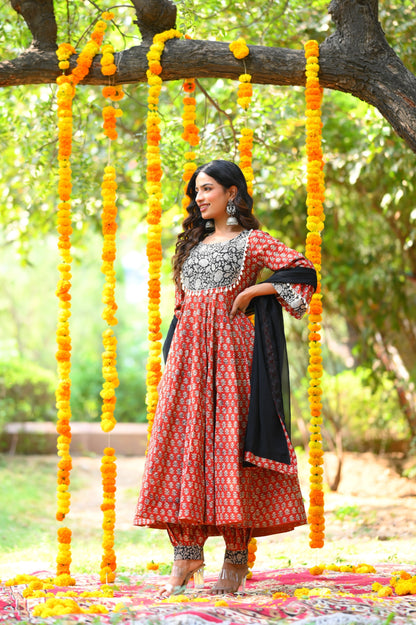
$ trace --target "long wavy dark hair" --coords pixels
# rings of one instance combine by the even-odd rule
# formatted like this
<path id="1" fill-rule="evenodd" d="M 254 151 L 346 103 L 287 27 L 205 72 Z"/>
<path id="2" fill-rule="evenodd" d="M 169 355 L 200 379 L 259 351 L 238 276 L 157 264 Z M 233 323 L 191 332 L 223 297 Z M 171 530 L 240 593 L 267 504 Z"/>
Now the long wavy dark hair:
<path id="1" fill-rule="evenodd" d="M 173 276 L 176 284 L 180 287 L 180 275 L 182 267 L 192 248 L 205 238 L 210 233 L 205 230 L 205 221 L 201 215 L 200 210 L 196 202 L 196 178 L 202 172 L 213 178 L 226 190 L 233 186 L 237 186 L 237 192 L 233 201 L 237 209 L 236 216 L 239 224 L 245 229 L 259 229 L 260 223 L 252 213 L 253 201 L 248 192 L 245 177 L 240 168 L 234 162 L 223 160 L 214 160 L 199 167 L 194 173 L 188 184 L 186 193 L 190 200 L 187 210 L 188 214 L 183 223 L 183 230 L 178 236 L 175 252 L 172 260 L 173 270 Z"/>

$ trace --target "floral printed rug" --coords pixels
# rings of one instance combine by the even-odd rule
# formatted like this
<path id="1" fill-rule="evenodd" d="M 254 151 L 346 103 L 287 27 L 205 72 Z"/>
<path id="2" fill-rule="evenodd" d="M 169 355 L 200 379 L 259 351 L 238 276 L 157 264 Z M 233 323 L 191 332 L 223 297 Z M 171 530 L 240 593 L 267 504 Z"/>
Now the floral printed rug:
<path id="1" fill-rule="evenodd" d="M 416 567 L 402 567 L 395 565 L 378 565 L 373 573 L 326 570 L 314 575 L 306 568 L 296 568 L 268 571 L 254 571 L 252 579 L 247 581 L 245 594 L 221 596 L 211 596 L 208 591 L 216 578 L 208 576 L 203 589 L 192 589 L 192 582 L 184 594 L 171 596 L 167 601 L 155 599 L 156 589 L 166 581 L 166 577 L 154 574 L 145 576 L 119 576 L 108 592 L 104 592 L 97 575 L 80 575 L 76 577 L 76 585 L 68 588 L 52 588 L 46 597 L 27 596 L 30 582 L 8 585 L 11 580 L 2 583 L 0 593 L 0 622 L 9 623 L 59 623 L 124 623 L 134 625 L 156 625 L 166 621 L 169 625 L 264 625 L 272 623 L 306 625 L 397 625 L 416 623 Z M 58 604 L 62 606 L 52 616 L 45 606 Z M 34 573 L 39 581 L 48 576 L 48 571 Z M 37 588 L 34 581 L 31 588 Z"/>

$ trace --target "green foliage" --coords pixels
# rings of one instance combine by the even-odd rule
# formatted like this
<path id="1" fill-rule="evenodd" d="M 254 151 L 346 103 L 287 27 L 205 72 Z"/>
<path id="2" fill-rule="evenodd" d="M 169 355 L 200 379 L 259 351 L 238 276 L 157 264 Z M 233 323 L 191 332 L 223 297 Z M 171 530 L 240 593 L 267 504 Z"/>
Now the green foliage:
<path id="1" fill-rule="evenodd" d="M 53 420 L 55 416 L 55 396 L 56 380 L 54 375 L 49 371 L 32 362 L 16 358 L 5 361 L 0 361 L 0 429 L 8 422 L 42 421 Z"/>
<path id="2" fill-rule="evenodd" d="M 207 0 L 202 3 L 197 3 L 190 0 L 180 0 L 176 2 L 179 11 L 179 27 L 191 34 L 193 38 L 212 39 L 230 41 L 240 36 L 245 37 L 248 44 L 259 45 L 270 45 L 284 47 L 300 47 L 301 41 L 313 38 L 321 38 L 328 28 L 329 17 L 327 13 L 328 2 L 324 0 L 314 0 L 309 3 L 305 14 L 305 4 L 299 0 L 265 0 L 253 2 L 246 0 L 233 0 L 221 6 L 219 19 L 219 8 L 217 0 Z"/>
<path id="3" fill-rule="evenodd" d="M 322 384 L 323 391 L 322 395 L 324 428 L 333 439 L 338 431 L 342 431 L 344 448 L 355 451 L 364 451 L 375 448 L 387 450 L 390 441 L 408 437 L 408 427 L 405 419 L 401 412 L 392 382 L 386 374 L 381 377 L 376 388 L 372 389 L 368 381 L 372 371 L 361 367 L 352 370 L 346 369 L 334 375 L 324 373 Z M 295 389 L 296 400 L 305 414 L 307 413 L 307 399 L 303 390 Z"/>
<path id="4" fill-rule="evenodd" d="M 24 550 L 35 544 L 42 548 L 51 547 L 57 539 L 53 536 L 56 531 L 51 523 L 55 515 L 54 491 L 56 482 L 56 473 L 54 469 L 54 459 L 44 459 L 26 458 L 24 462 L 15 458 L 5 460 L 4 456 L 0 456 L 0 537 L 1 551 L 9 555 L 15 550 Z M 30 518 L 27 516 L 30 509 Z"/>
<path id="5" fill-rule="evenodd" d="M 100 364 L 96 358 L 90 361 L 82 359 L 73 369 L 72 380 L 71 406 L 74 419 L 78 421 L 92 421 L 100 419 L 101 403 L 100 392 L 102 388 L 102 377 Z M 118 369 L 120 384 L 116 392 L 117 398 L 116 411 L 115 415 L 118 422 L 146 422 L 144 373 L 145 367 L 145 355 L 143 355 L 140 364 L 134 368 L 121 365 Z"/>
<path id="6" fill-rule="evenodd" d="M 0 248 L 0 283 L 3 295 L 0 305 L 0 351 L 2 362 L 15 361 L 28 363 L 28 370 L 44 368 L 52 382 L 52 397 L 47 418 L 52 419 L 56 416 L 54 392 L 56 386 L 55 333 L 58 306 L 54 292 L 57 278 L 58 254 L 54 238 L 49 236 L 43 245 L 32 242 L 32 249 L 26 264 L 20 265 L 15 246 L 10 246 L 5 250 Z M 74 248 L 71 329 L 72 346 L 71 391 L 71 406 L 74 420 L 99 420 L 101 407 L 100 391 L 102 387 L 101 354 L 103 350 L 101 338 L 105 325 L 101 317 L 102 308 L 101 293 L 104 278 L 101 272 L 100 239 L 90 233 L 88 239 L 89 249 Z M 142 291 L 146 289 L 145 282 L 143 252 L 131 255 L 129 241 L 127 247 L 119 245 L 117 297 L 119 322 L 115 329 L 118 342 L 118 367 L 120 386 L 117 391 L 117 419 L 121 421 L 145 421 L 145 364 L 147 355 L 146 330 L 146 301 Z M 7 420 L 19 420 L 18 414 L 14 409 L 8 415 Z M 33 401 L 34 390 L 27 395 L 27 403 L 29 407 Z M 10 402 L 9 392 L 4 391 L 4 401 Z M 36 418 L 43 418 L 38 409 Z M 127 268 L 129 257 L 131 268 Z"/>
<path id="7" fill-rule="evenodd" d="M 335 359 L 337 373 L 345 367 L 345 358 L 372 369 L 371 383 L 385 384 L 379 346 L 386 345 L 400 363 L 400 370 L 411 379 L 416 370 L 416 293 L 413 279 L 416 273 L 416 186 L 410 173 L 415 169 L 415 157 L 375 109 L 345 93 L 326 91 L 324 97 L 324 144 L 327 191 L 324 239 L 323 285 L 326 327 L 336 327 L 331 347 L 325 346 L 324 366 L 331 371 Z M 0 118 L 0 219 L 4 257 L 14 257 L 15 245 L 26 263 L 25 273 L 42 282 L 43 293 L 31 288 L 22 272 L 15 289 L 4 279 L 5 301 L 0 301 L 0 349 L 4 356 L 18 353 L 54 370 L 53 330 L 56 307 L 53 297 L 56 257 L 46 260 L 50 245 L 55 245 L 54 218 L 57 202 L 55 85 L 3 89 L 3 114 Z M 304 97 L 302 88 L 257 85 L 247 116 L 236 106 L 236 82 L 201 77 L 196 94 L 201 143 L 197 150 L 199 164 L 218 157 L 237 158 L 239 128 L 246 122 L 254 131 L 255 212 L 265 228 L 302 252 L 305 238 L 305 176 Z M 100 306 L 101 276 L 89 270 L 99 256 L 94 233 L 99 229 L 101 175 L 107 156 L 107 143 L 101 129 L 101 108 L 104 104 L 99 87 L 78 86 L 74 109 L 73 176 L 74 246 L 73 329 L 74 333 L 73 392 L 75 414 L 97 419 L 100 382 L 100 322 L 96 316 Z M 198 2 L 178 0 L 178 26 L 197 39 L 231 41 L 242 34 L 248 43 L 299 49 L 309 37 L 322 42 L 333 30 L 326 0 L 315 0 L 307 5 L 299 0 L 230 0 L 219 8 L 217 0 Z M 145 181 L 146 107 L 147 85 L 127 85 L 118 139 L 113 143 L 112 157 L 117 167 L 121 246 L 138 252 L 143 266 L 146 204 Z M 181 223 L 182 167 L 187 147 L 180 137 L 181 81 L 165 84 L 161 96 L 164 211 L 164 296 L 170 282 L 170 256 Z M 121 298 L 119 314 L 120 419 L 144 413 L 144 366 L 146 351 L 145 303 L 130 305 Z M 379 18 L 387 39 L 411 71 L 416 71 L 413 44 L 416 34 L 416 17 L 412 1 L 379 1 Z M 80 49 L 100 11 L 96 3 L 56 1 L 59 42 L 68 41 Z M 31 38 L 21 18 L 3 2 L 0 35 L 3 58 L 12 58 L 27 46 Z M 132 5 L 115 6 L 116 25 L 107 35 L 118 51 L 140 43 Z M 295 388 L 303 377 L 305 331 L 293 330 Z M 171 316 L 171 294 L 163 300 L 165 328 Z M 126 271 L 120 264 L 118 274 L 122 282 Z M 8 262 L 4 277 L 14 271 Z M 38 240 L 46 247 L 39 254 Z M 94 260 L 88 257 L 93 246 Z"/>
<path id="8" fill-rule="evenodd" d="M 333 513 L 335 518 L 342 521 L 346 519 L 355 519 L 359 517 L 361 512 L 359 507 L 356 505 L 343 505 L 345 506 L 340 506 L 335 509 Z"/>

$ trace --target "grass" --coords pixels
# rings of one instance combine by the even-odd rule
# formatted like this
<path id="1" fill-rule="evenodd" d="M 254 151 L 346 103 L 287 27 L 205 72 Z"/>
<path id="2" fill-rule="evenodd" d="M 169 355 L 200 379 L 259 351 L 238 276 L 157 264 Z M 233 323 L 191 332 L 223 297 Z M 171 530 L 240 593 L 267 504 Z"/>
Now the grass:
<path id="1" fill-rule="evenodd" d="M 57 548 L 56 531 L 61 525 L 55 519 L 56 458 L 47 456 L 11 457 L 4 455 L 0 457 L 0 578 L 4 579 L 18 573 L 30 573 L 40 570 L 54 571 Z M 415 562 L 415 548 L 410 548 L 409 540 L 397 533 L 380 541 L 373 527 L 376 512 L 364 515 L 356 503 L 348 501 L 332 500 L 333 495 L 328 493 L 327 531 L 326 546 L 321 550 L 311 550 L 308 544 L 308 528 L 304 526 L 286 534 L 265 537 L 258 540 L 256 567 L 265 569 L 282 568 L 290 566 L 311 566 L 321 563 L 354 563 L 365 562 L 372 564 L 387 562 L 403 564 Z M 72 502 L 66 525 L 72 529 L 72 570 L 73 574 L 98 572 L 100 567 L 102 531 L 101 526 L 101 486 L 98 459 L 80 459 L 78 466 L 73 470 L 71 486 Z M 118 570 L 119 574 L 143 573 L 149 561 L 165 563 L 164 571 L 168 572 L 172 555 L 171 548 L 166 532 L 132 527 L 132 521 L 137 491 L 130 479 L 130 483 L 120 482 L 117 493 L 117 522 L 115 536 Z M 205 552 L 208 573 L 217 571 L 223 556 L 224 545 L 221 537 L 207 540 Z M 301 473 L 302 464 L 305 459 L 300 458 Z"/>
<path id="2" fill-rule="evenodd" d="M 40 570 L 54 571 L 57 548 L 56 531 L 62 525 L 55 521 L 56 456 L 11 457 L 4 455 L 0 457 L 0 579 L 5 580 L 19 573 L 33 573 Z M 327 535 L 325 547 L 321 550 L 310 550 L 308 543 L 308 528 L 304 526 L 286 534 L 270 536 L 259 539 L 255 568 L 272 570 L 289 567 L 312 566 L 321 563 L 354 564 L 365 562 L 370 564 L 389 563 L 400 565 L 413 564 L 416 558 L 415 549 L 407 537 L 395 532 L 381 541 L 375 529 L 377 510 L 370 509 L 365 512 L 356 500 L 327 493 Z M 72 506 L 66 525 L 72 529 L 72 574 L 99 573 L 101 557 L 101 478 L 99 470 L 100 458 L 75 458 L 71 479 Z M 134 528 L 131 523 L 137 494 L 134 475 L 138 460 L 134 459 L 127 469 L 120 462 L 117 495 L 117 522 L 115 536 L 119 580 L 127 582 L 132 573 L 145 573 L 147 562 L 165 563 L 160 568 L 162 574 L 168 574 L 171 564 L 171 548 L 166 532 L 144 528 Z M 207 541 L 205 553 L 208 574 L 217 572 L 223 557 L 223 542 L 221 538 L 214 538 Z M 299 454 L 301 480 L 307 481 L 307 459 Z M 71 621 L 67 617 L 54 619 L 54 625 L 66 625 Z M 110 622 L 114 625 L 122 622 L 122 615 L 112 614 Z M 378 625 L 394 623 L 394 613 L 391 618 L 380 618 Z M 34 621 L 18 621 L 8 620 L 13 625 L 28 625 Z M 159 618 L 148 618 L 147 625 L 159 625 Z M 101 619 L 93 616 L 91 623 L 101 624 Z M 281 625 L 290 624 L 284 619 L 278 619 Z"/>
<path id="3" fill-rule="evenodd" d="M 333 513 L 336 519 L 340 520 L 344 520 L 348 518 L 356 518 L 360 516 L 360 510 L 358 506 L 354 505 L 347 505 L 345 506 L 340 506 L 335 509 Z"/>
<path id="4" fill-rule="evenodd" d="M 11 457 L 0 454 L 0 579 L 16 573 L 28 573 L 42 569 L 54 571 L 57 548 L 57 529 L 62 525 L 55 520 L 56 504 L 55 495 L 57 458 L 45 456 Z M 152 560 L 162 562 L 165 558 L 167 566 L 170 561 L 170 543 L 165 533 L 141 528 L 134 528 L 130 525 L 128 529 L 116 528 L 116 548 L 119 562 L 118 571 L 141 573 L 145 571 L 147 562 Z M 93 518 L 84 515 L 82 504 L 73 506 L 75 519 L 72 516 L 72 508 L 65 524 L 72 529 L 72 569 L 73 574 L 98 572 L 100 567 L 102 534 L 101 523 L 102 514 L 98 506 Z M 85 477 L 78 478 L 74 470 L 71 477 L 71 492 L 74 501 L 87 485 Z M 119 498 L 127 497 L 132 503 L 132 514 L 135 496 L 131 488 L 122 493 L 118 493 Z"/>
<path id="5" fill-rule="evenodd" d="M 0 455 L 0 538 L 1 552 L 7 555 L 16 552 L 24 552 L 33 546 L 49 542 L 52 536 L 50 519 L 54 517 L 54 504 L 53 497 L 55 481 L 55 476 L 53 470 L 53 462 L 49 459 L 41 459 L 27 458 L 23 461 L 17 458 L 10 458 Z"/>

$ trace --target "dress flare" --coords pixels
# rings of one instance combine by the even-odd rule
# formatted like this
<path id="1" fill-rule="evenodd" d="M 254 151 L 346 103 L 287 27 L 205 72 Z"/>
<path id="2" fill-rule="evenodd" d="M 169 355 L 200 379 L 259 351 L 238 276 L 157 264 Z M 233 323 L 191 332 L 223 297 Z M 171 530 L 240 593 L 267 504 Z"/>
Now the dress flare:
<path id="1" fill-rule="evenodd" d="M 236 295 L 249 286 L 255 284 L 260 270 L 266 267 L 273 271 L 298 266 L 311 267 L 311 263 L 300 254 L 260 230 L 242 231 L 228 242 L 200 243 L 192 249 L 184 264 L 182 274 L 182 289 L 177 289 L 175 313 L 178 319 L 159 389 L 159 399 L 150 441 L 134 524 L 167 530 L 168 524 L 192 524 L 206 527 L 207 535 L 219 535 L 218 525 L 251 528 L 253 536 L 285 532 L 307 522 L 297 474 L 297 462 L 293 447 L 288 437 L 290 464 L 279 464 L 279 470 L 243 465 L 244 442 L 250 398 L 250 378 L 255 328 L 242 311 L 231 322 L 229 314 Z M 291 285 L 308 302 L 312 294 L 310 285 Z M 279 299 L 280 303 L 291 313 L 297 316 L 286 302 Z"/>

